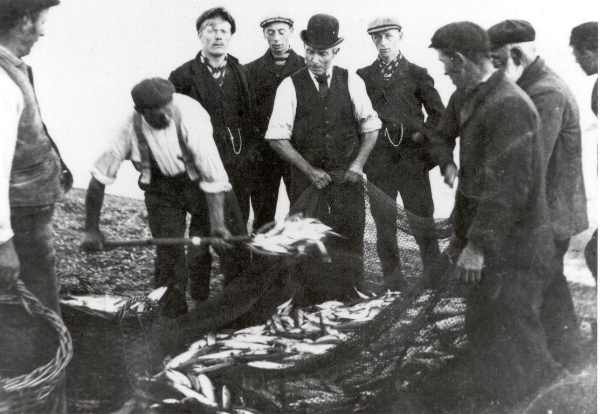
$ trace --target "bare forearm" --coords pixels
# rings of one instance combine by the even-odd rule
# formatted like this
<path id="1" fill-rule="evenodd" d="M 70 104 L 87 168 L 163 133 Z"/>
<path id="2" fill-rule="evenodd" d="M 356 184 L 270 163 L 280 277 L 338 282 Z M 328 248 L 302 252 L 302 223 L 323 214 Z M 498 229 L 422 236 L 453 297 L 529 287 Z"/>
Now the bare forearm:
<path id="1" fill-rule="evenodd" d="M 351 168 L 354 169 L 362 170 L 368 158 L 376 143 L 379 131 L 380 130 L 376 130 L 364 134 L 361 146 L 357 155 L 355 159 L 351 164 Z"/>
<path id="2" fill-rule="evenodd" d="M 269 142 L 272 149 L 283 159 L 307 175 L 313 170 L 313 166 L 292 146 L 289 140 L 281 139 L 283 140 L 272 140 Z"/>
<path id="3" fill-rule="evenodd" d="M 85 210 L 86 214 L 85 229 L 88 230 L 98 230 L 99 228 L 100 215 L 105 191 L 105 185 L 100 182 L 96 179 L 92 177 L 89 183 L 85 201 Z"/>

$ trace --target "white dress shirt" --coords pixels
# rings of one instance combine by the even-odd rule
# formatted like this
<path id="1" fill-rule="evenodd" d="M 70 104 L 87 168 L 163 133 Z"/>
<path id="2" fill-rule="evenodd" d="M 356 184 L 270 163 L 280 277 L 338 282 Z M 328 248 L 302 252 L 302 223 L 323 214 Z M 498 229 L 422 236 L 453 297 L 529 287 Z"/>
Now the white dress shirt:
<path id="1" fill-rule="evenodd" d="M 282 139 L 291 140 L 297 105 L 297 98 L 294 84 L 291 77 L 286 77 L 277 89 L 273 110 L 265 137 L 268 140 L 278 140 Z M 348 71 L 348 88 L 354 109 L 354 115 L 360 127 L 360 132 L 364 134 L 370 132 L 380 129 L 382 124 L 368 96 L 364 82 L 357 74 Z M 318 92 L 318 83 L 314 74 L 309 69 L 308 71 L 315 87 Z M 327 71 L 327 78 L 328 86 L 330 86 L 332 77 L 333 67 Z"/>
<path id="2" fill-rule="evenodd" d="M 13 235 L 10 219 L 10 211 L 9 188 L 13 157 L 17 140 L 18 128 L 22 112 L 24 108 L 24 99 L 20 89 L 9 76 L 4 69 L 0 68 L 0 136 L 2 140 L 0 154 L 0 244 L 8 241 Z"/>
<path id="3" fill-rule="evenodd" d="M 210 117 L 204 108 L 195 100 L 187 96 L 175 93 L 173 97 L 173 104 L 178 108 L 181 115 L 181 129 L 184 139 L 194 158 L 195 164 L 201 177 L 199 185 L 202 190 L 208 193 L 217 193 L 231 190 L 231 186 L 213 137 L 213 132 Z M 124 160 L 131 160 L 137 169 L 141 169 L 141 158 L 136 134 L 134 129 L 132 113 L 127 119 L 120 132 L 108 148 L 96 161 L 91 172 L 94 178 L 106 185 L 111 184 L 115 179 L 120 166 Z M 177 134 L 177 129 L 173 120 L 166 129 L 153 129 L 142 116 L 142 129 L 150 150 L 161 172 L 166 176 L 176 176 L 186 171 Z"/>

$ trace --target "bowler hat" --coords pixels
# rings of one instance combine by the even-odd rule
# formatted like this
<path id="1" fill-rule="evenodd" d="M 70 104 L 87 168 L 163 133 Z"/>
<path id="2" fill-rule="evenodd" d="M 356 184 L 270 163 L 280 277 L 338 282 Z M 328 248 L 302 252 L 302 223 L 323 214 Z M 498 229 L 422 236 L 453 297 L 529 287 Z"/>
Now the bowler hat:
<path id="1" fill-rule="evenodd" d="M 367 28 L 367 33 L 371 34 L 392 29 L 396 29 L 400 31 L 403 29 L 399 22 L 395 18 L 389 17 L 378 17 L 370 23 Z"/>
<path id="2" fill-rule="evenodd" d="M 487 32 L 489 37 L 492 49 L 496 49 L 505 45 L 515 43 L 530 42 L 535 40 L 536 36 L 535 30 L 530 23 L 524 20 L 505 20 L 489 28 Z"/>
<path id="3" fill-rule="evenodd" d="M 131 94 L 133 100 L 136 108 L 141 109 L 153 109 L 162 107 L 171 102 L 175 89 L 173 84 L 168 80 L 156 77 L 152 78 L 144 79 L 133 87 Z"/>
<path id="4" fill-rule="evenodd" d="M 339 28 L 339 22 L 335 17 L 325 14 L 316 14 L 309 19 L 306 30 L 302 30 L 300 36 L 305 44 L 313 48 L 322 50 L 331 48 L 339 44 L 344 40 L 338 36 Z"/>

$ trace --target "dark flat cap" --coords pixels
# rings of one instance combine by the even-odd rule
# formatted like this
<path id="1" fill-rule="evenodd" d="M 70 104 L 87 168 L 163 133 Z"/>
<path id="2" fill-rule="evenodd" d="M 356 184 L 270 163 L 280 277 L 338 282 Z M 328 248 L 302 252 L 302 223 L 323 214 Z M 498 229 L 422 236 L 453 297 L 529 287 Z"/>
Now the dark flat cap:
<path id="1" fill-rule="evenodd" d="M 279 16 L 274 16 L 265 18 L 265 19 L 260 22 L 260 27 L 264 28 L 269 25 L 275 23 L 283 23 L 287 24 L 291 27 L 293 27 L 294 22 L 291 18 L 278 15 Z"/>
<path id="2" fill-rule="evenodd" d="M 219 17 L 226 21 L 230 23 L 231 27 L 231 34 L 234 34 L 236 30 L 236 26 L 235 21 L 233 17 L 225 8 L 221 7 L 216 7 L 207 10 L 201 14 L 198 18 L 196 22 L 196 30 L 198 31 L 202 25 L 205 21 L 217 17 Z"/>
<path id="3" fill-rule="evenodd" d="M 451 23 L 441 27 L 436 31 L 431 39 L 431 43 L 429 47 L 440 50 L 445 50 L 467 54 L 475 52 L 489 53 L 490 49 L 490 44 L 488 36 L 485 30 L 477 24 L 466 21 Z"/>
<path id="4" fill-rule="evenodd" d="M 569 44 L 574 47 L 578 49 L 591 50 L 598 50 L 598 22 L 590 21 L 579 25 L 574 27 L 571 32 Z"/>
<path id="5" fill-rule="evenodd" d="M 153 109 L 162 107 L 171 102 L 175 89 L 173 84 L 169 81 L 165 79 L 156 77 L 142 80 L 132 88 L 131 94 L 136 108 L 143 109 Z"/>
<path id="6" fill-rule="evenodd" d="M 487 32 L 489 37 L 492 50 L 508 44 L 527 42 L 535 41 L 536 35 L 535 30 L 531 24 L 524 20 L 505 20 L 489 28 Z"/>
<path id="7" fill-rule="evenodd" d="M 22 17 L 60 4 L 60 0 L 0 0 L 0 29 L 9 29 L 15 26 Z"/>
<path id="8" fill-rule="evenodd" d="M 389 17 L 379 17 L 370 22 L 367 28 L 367 33 L 370 34 L 382 31 L 393 29 L 397 29 L 401 31 L 402 27 L 399 22 L 395 18 Z"/>

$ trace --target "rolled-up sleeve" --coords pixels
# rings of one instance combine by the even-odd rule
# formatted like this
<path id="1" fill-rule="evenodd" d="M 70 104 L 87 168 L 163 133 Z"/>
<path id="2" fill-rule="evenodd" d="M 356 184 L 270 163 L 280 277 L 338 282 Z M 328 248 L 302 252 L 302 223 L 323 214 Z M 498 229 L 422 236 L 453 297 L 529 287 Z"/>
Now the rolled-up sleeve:
<path id="1" fill-rule="evenodd" d="M 108 147 L 95 162 L 91 170 L 92 176 L 104 185 L 110 185 L 115 181 L 117 174 L 122 162 L 130 158 L 132 150 L 132 143 L 134 132 L 132 118 L 131 116 L 122 126 L 115 139 L 110 143 Z"/>
<path id="2" fill-rule="evenodd" d="M 208 114 L 200 104 L 196 104 L 192 115 L 188 113 L 182 117 L 182 126 L 187 140 L 187 144 L 194 158 L 194 163 L 200 174 L 200 179 L 199 186 L 202 191 L 209 193 L 229 192 L 232 188 L 213 137 L 213 132 L 210 118 Z"/>
<path id="3" fill-rule="evenodd" d="M 268 128 L 265 135 L 265 140 L 279 140 L 284 139 L 289 141 L 292 137 L 292 133 L 296 114 L 297 102 L 296 92 L 291 77 L 286 77 L 279 86 L 277 90 L 272 113 L 269 122 Z"/>
<path id="4" fill-rule="evenodd" d="M 368 96 L 364 82 L 358 75 L 352 72 L 349 72 L 348 77 L 348 86 L 349 92 L 354 108 L 354 114 L 359 126 L 361 133 L 367 133 L 381 129 L 382 123 L 376 112 L 373 108 L 372 104 Z"/>
<path id="5" fill-rule="evenodd" d="M 2 96 L 0 100 L 0 136 L 3 140 L 2 144 L 3 148 L 0 152 L 0 243 L 4 243 L 13 237 L 13 233 L 10 218 L 10 203 L 9 198 L 10 178 L 15 148 L 17 140 L 18 126 L 23 107 L 23 99 L 20 91 L 16 85 L 3 73 L 1 73 L 0 88 L 2 92 Z"/>

